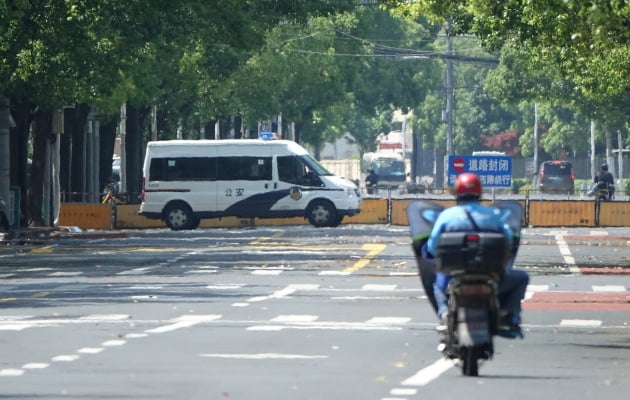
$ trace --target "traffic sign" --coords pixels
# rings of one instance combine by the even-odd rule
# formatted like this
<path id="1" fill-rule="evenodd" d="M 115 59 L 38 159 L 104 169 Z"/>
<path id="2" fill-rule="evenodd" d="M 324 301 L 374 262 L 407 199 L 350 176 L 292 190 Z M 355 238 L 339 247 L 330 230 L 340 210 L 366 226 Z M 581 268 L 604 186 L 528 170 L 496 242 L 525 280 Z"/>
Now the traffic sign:
<path id="1" fill-rule="evenodd" d="M 479 155 L 469 156 L 454 155 L 449 156 L 448 167 L 448 185 L 453 186 L 458 175 L 465 172 L 471 172 L 478 175 L 484 187 L 511 187 L 512 163 L 512 158 L 508 156 L 496 155 Z"/>
<path id="2" fill-rule="evenodd" d="M 466 163 L 465 164 L 465 160 L 461 157 L 454 157 L 452 165 L 453 169 L 456 173 L 460 173 L 464 172 Z"/>

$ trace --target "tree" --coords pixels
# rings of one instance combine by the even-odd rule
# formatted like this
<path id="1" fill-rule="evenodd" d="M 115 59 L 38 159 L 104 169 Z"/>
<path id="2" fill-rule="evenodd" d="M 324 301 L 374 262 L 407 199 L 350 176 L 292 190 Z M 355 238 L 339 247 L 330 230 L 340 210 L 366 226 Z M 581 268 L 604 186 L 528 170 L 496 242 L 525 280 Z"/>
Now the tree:
<path id="1" fill-rule="evenodd" d="M 500 79 L 506 84 L 497 94 L 500 99 L 515 104 L 526 99 L 543 99 L 551 104 L 570 107 L 581 114 L 608 123 L 616 119 L 617 109 L 627 109 L 630 89 L 630 60 L 627 56 L 630 43 L 630 9 L 625 2 L 601 0 L 585 2 L 577 0 L 555 1 L 534 1 L 511 0 L 499 2 L 491 0 L 420 0 L 413 2 L 391 0 L 383 2 L 401 15 L 427 15 L 438 22 L 451 18 L 456 33 L 470 33 L 476 35 L 487 49 L 502 52 Z"/>
<path id="2" fill-rule="evenodd" d="M 80 0 L 48 0 L 37 2 L 0 2 L 0 92 L 11 99 L 16 110 L 28 110 L 15 115 L 28 117 L 30 109 L 42 114 L 72 104 L 94 104 L 102 114 L 117 113 L 121 103 L 127 102 L 141 110 L 152 104 L 159 104 L 174 117 L 164 119 L 174 124 L 196 115 L 212 113 L 220 116 L 230 102 L 223 98 L 211 98 L 207 101 L 200 101 L 227 76 L 248 58 L 248 52 L 260 46 L 266 30 L 281 21 L 306 21 L 309 15 L 320 15 L 351 7 L 352 1 L 266 1 L 218 0 L 209 5 L 201 0 L 164 0 L 132 2 L 116 0 L 106 0 L 91 3 Z M 138 150 L 142 145 L 142 122 L 130 124 L 139 129 L 129 131 L 130 154 L 136 155 L 130 160 L 136 167 L 130 174 L 138 175 L 140 159 Z M 36 185 L 42 182 L 41 162 L 37 159 L 33 173 Z M 23 130 L 17 136 L 27 136 L 30 121 L 20 120 L 17 125 Z M 79 113 L 72 120 L 79 126 L 85 125 L 86 113 Z M 33 197 L 32 211 L 39 214 L 41 198 L 37 195 Z M 20 141 L 16 153 L 24 154 L 27 150 Z M 20 169 L 27 170 L 24 156 Z M 80 160 L 80 154 L 73 154 L 72 160 Z M 135 181 L 133 190 L 137 191 L 139 183 Z M 51 128 L 40 126 L 42 133 Z M 40 123 L 50 120 L 42 117 Z"/>
<path id="3" fill-rule="evenodd" d="M 398 107 L 409 109 L 420 103 L 433 85 L 432 79 L 438 74 L 437 62 L 432 60 L 406 61 L 403 57 L 416 54 L 425 49 L 432 50 L 429 46 L 438 30 L 424 21 L 401 21 L 378 9 L 362 8 L 355 12 L 311 19 L 308 25 L 283 24 L 270 31 L 264 48 L 230 78 L 231 86 L 226 92 L 230 92 L 241 106 L 243 115 L 272 117 L 282 111 L 284 120 L 296 122 L 299 129 L 299 139 L 316 148 L 351 131 L 362 149 L 373 150 L 377 134 L 390 127 L 383 125 L 381 117 Z"/>

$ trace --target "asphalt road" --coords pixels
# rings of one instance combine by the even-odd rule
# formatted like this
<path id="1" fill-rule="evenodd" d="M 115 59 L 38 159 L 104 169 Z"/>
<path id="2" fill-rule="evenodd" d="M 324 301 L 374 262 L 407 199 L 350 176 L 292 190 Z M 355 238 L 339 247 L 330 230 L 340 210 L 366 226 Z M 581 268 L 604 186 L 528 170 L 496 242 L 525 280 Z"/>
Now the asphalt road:
<path id="1" fill-rule="evenodd" d="M 525 340 L 497 339 L 495 358 L 481 366 L 479 378 L 466 378 L 436 351 L 435 319 L 420 285 L 406 227 L 344 225 L 334 230 L 301 226 L 173 232 L 166 230 L 126 231 L 101 235 L 96 232 L 49 240 L 7 243 L 0 249 L 0 399 L 368 399 L 388 400 L 466 397 L 497 399 L 577 398 L 582 399 L 625 398 L 630 388 L 630 292 L 629 229 L 525 229 L 516 266 L 527 270 L 533 276 L 524 305 Z"/>

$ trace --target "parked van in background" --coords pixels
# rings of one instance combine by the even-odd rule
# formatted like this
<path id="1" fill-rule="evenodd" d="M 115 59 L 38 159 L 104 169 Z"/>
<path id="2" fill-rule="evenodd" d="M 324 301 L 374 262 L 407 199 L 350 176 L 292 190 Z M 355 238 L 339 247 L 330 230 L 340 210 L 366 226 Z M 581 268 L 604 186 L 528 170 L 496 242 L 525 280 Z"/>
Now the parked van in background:
<path id="1" fill-rule="evenodd" d="M 237 139 L 233 140 L 186 140 L 156 141 L 148 143 L 144 163 L 142 197 L 140 214 L 149 218 L 161 219 L 173 230 L 196 229 L 202 219 L 229 216 L 247 218 L 305 217 L 313 225 L 319 227 L 337 227 L 346 215 L 351 216 L 359 213 L 362 201 L 358 187 L 347 179 L 332 175 L 323 167 L 302 147 L 293 141 L 280 140 Z"/>

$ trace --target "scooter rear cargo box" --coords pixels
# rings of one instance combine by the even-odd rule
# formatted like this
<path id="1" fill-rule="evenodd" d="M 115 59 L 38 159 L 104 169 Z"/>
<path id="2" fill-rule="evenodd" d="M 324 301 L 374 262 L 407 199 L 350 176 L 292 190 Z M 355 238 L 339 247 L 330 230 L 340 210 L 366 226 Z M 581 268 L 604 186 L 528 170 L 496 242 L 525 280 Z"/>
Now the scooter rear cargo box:
<path id="1" fill-rule="evenodd" d="M 438 271 L 451 275 L 466 273 L 488 273 L 501 275 L 505 270 L 508 261 L 509 253 L 508 241 L 503 234 L 488 232 L 445 232 L 440 236 L 435 256 Z"/>

